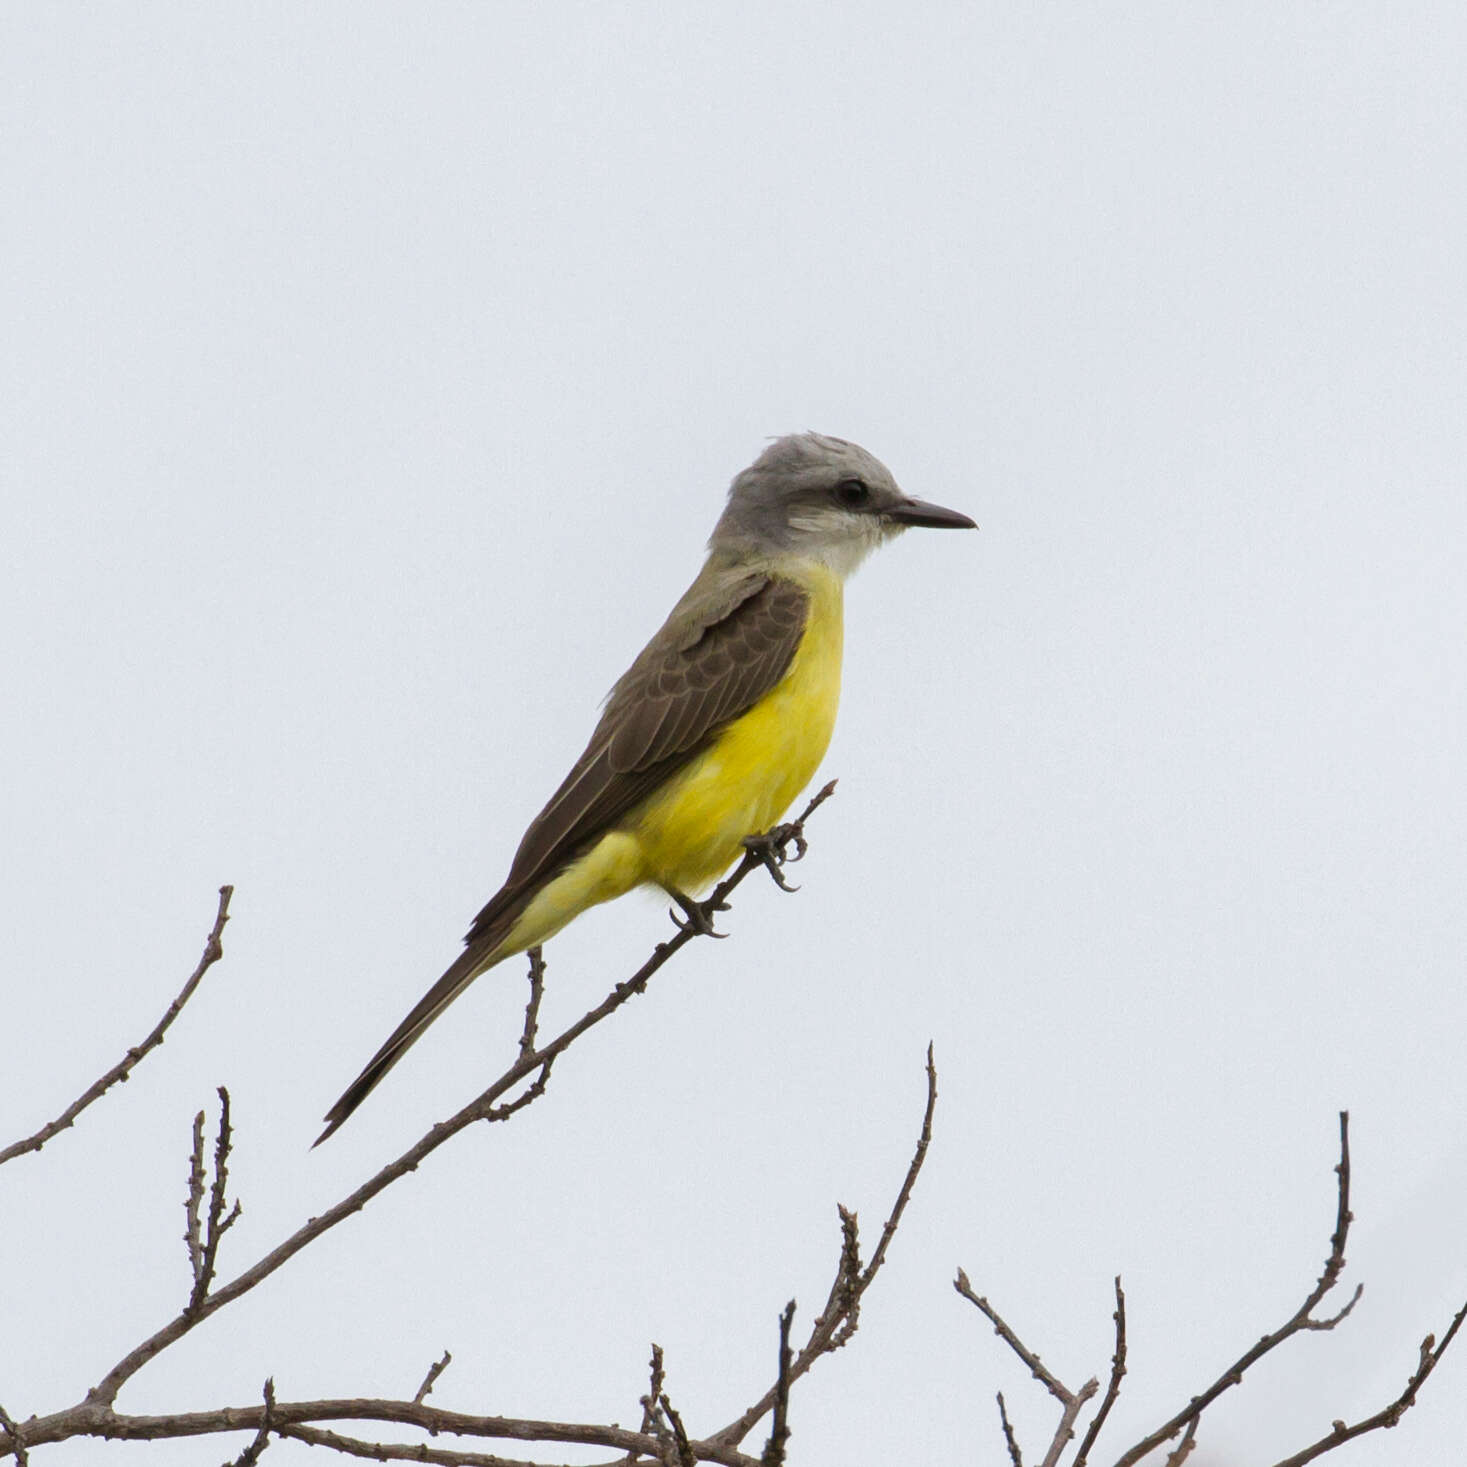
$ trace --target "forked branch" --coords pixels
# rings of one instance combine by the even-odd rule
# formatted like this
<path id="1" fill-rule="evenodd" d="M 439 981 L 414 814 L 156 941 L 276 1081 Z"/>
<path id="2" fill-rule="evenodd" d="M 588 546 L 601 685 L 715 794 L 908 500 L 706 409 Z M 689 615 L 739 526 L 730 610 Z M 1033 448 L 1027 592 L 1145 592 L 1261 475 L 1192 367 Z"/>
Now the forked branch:
<path id="1" fill-rule="evenodd" d="M 216 1274 L 218 1251 L 223 1235 L 242 1214 L 241 1204 L 236 1200 L 226 1216 L 227 1163 L 232 1144 L 229 1092 L 222 1085 L 218 1090 L 221 1110 L 213 1161 L 213 1174 L 206 1218 L 202 1217 L 205 1175 L 203 1161 L 204 1111 L 197 1112 L 194 1123 L 188 1194 L 186 1200 L 187 1228 L 185 1236 L 194 1283 L 183 1314 L 197 1314 L 203 1305 Z"/>
<path id="2" fill-rule="evenodd" d="M 1336 1166 L 1337 1198 L 1335 1224 L 1323 1270 L 1303 1302 L 1280 1326 L 1260 1338 L 1201 1392 L 1118 1458 L 1115 1467 L 1133 1467 L 1169 1441 L 1177 1441 L 1165 1459 L 1165 1467 L 1181 1467 L 1193 1451 L 1202 1414 L 1222 1393 L 1241 1383 L 1250 1367 L 1298 1333 L 1329 1332 L 1349 1317 L 1363 1290 L 1358 1285 L 1347 1302 L 1333 1314 L 1320 1316 L 1315 1312 L 1341 1278 L 1351 1222 L 1349 1127 L 1348 1112 L 1339 1116 L 1340 1158 Z M 1280 1461 L 1275 1467 L 1299 1467 L 1370 1431 L 1395 1425 L 1410 1406 L 1467 1317 L 1467 1303 L 1452 1320 L 1439 1345 L 1429 1334 L 1421 1345 L 1418 1362 L 1401 1394 L 1385 1408 L 1351 1425 L 1336 1420 L 1330 1432 L 1299 1452 Z M 1094 1379 L 1078 1392 L 1070 1392 L 1019 1339 L 988 1301 L 974 1292 L 961 1268 L 953 1287 L 979 1309 L 1032 1374 L 1062 1405 L 1061 1421 L 1044 1459 L 1045 1467 L 1057 1467 L 1080 1410 L 1097 1388 Z M 1115 1282 L 1115 1344 L 1108 1387 L 1069 1467 L 1085 1467 L 1127 1374 L 1125 1300 L 1119 1277 Z M 1022 1467 L 1021 1451 L 1000 1394 L 1001 1423 L 1011 1465 Z"/>

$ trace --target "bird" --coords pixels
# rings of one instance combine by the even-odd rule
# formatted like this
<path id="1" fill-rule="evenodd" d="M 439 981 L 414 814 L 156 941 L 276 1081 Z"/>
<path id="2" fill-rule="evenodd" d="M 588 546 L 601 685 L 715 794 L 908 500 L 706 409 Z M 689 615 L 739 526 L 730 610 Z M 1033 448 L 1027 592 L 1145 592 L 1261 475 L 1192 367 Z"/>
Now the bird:
<path id="1" fill-rule="evenodd" d="M 702 931 L 709 921 L 693 898 L 745 853 L 747 838 L 769 830 L 813 777 L 833 732 L 841 680 L 844 582 L 871 551 L 909 527 L 977 528 L 968 515 L 905 495 L 882 462 L 853 442 L 813 432 L 778 437 L 733 480 L 699 574 L 608 695 L 588 745 L 525 832 L 503 885 L 475 917 L 460 954 L 397 1027 L 328 1112 L 317 1146 L 339 1128 L 426 1029 L 477 976 L 506 959 L 540 945 L 588 908 L 649 884 L 661 887 Z"/>

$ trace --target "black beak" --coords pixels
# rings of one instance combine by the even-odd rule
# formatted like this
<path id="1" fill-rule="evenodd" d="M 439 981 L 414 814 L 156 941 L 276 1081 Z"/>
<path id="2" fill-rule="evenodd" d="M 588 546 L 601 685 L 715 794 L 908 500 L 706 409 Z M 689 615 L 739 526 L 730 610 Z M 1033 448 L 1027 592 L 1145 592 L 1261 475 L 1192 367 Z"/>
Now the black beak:
<path id="1" fill-rule="evenodd" d="M 906 499 L 882 512 L 891 520 L 904 525 L 951 529 L 966 528 L 977 528 L 976 523 L 966 515 L 929 502 L 915 499 Z"/>

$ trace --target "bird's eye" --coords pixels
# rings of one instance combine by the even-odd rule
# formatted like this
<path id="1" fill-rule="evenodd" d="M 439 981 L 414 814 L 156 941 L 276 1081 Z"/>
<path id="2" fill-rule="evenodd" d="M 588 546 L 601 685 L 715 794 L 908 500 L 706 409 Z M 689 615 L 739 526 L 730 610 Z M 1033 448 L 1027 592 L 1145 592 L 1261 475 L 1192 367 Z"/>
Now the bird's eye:
<path id="1" fill-rule="evenodd" d="M 860 508 L 868 503 L 870 496 L 870 489 L 861 479 L 850 478 L 842 481 L 835 486 L 833 493 L 837 502 L 846 508 Z"/>

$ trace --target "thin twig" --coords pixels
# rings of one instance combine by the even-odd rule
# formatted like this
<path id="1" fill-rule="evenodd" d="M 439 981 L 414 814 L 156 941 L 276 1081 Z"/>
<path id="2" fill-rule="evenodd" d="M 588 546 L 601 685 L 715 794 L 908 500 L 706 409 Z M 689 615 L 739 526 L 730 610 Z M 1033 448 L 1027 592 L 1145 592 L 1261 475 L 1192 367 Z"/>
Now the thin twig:
<path id="1" fill-rule="evenodd" d="M 268 1444 L 273 1425 L 273 1415 L 276 1404 L 273 1378 L 267 1378 L 263 1390 L 264 1405 L 260 1425 L 255 1437 L 241 1452 L 229 1467 L 255 1467 Z"/>
<path id="2" fill-rule="evenodd" d="M 204 1153 L 204 1137 L 205 1111 L 199 1110 L 194 1118 L 186 1201 L 186 1231 L 184 1237 L 194 1286 L 197 1287 L 203 1274 L 202 1209 L 205 1186 Z"/>
<path id="3" fill-rule="evenodd" d="M 1345 1264 L 1345 1249 L 1352 1217 L 1349 1206 L 1350 1186 L 1349 1115 L 1342 1111 L 1339 1116 L 1340 1160 L 1334 1169 L 1338 1178 L 1336 1223 L 1330 1242 L 1330 1250 L 1319 1279 L 1302 1304 L 1285 1323 L 1256 1342 L 1199 1395 L 1120 1458 L 1115 1467 L 1131 1467 L 1197 1417 L 1224 1391 L 1241 1383 L 1245 1372 L 1256 1362 L 1293 1335 L 1311 1329 L 1330 1329 L 1348 1315 L 1355 1299 L 1331 1320 L 1313 1320 L 1312 1312 L 1337 1282 Z"/>
<path id="4" fill-rule="evenodd" d="M 546 966 L 541 945 L 536 945 L 528 950 L 529 967 L 528 972 L 529 992 L 519 1049 L 521 1059 L 534 1051 L 540 1006 L 543 998 Z"/>
<path id="5" fill-rule="evenodd" d="M 654 1341 L 651 1346 L 652 1352 L 649 1365 L 649 1388 L 647 1393 L 640 1397 L 639 1402 L 642 1408 L 641 1431 L 645 1434 L 653 1432 L 658 1422 L 658 1407 L 664 1388 L 664 1357 L 662 1347 Z M 643 1455 L 639 1452 L 631 1450 L 618 1467 L 632 1467 Z"/>
<path id="6" fill-rule="evenodd" d="M 1116 1307 L 1113 1316 L 1115 1331 L 1115 1341 L 1110 1378 L 1100 1406 L 1089 1426 L 1071 1467 L 1085 1467 L 1088 1455 L 1119 1395 L 1122 1380 L 1126 1373 L 1126 1332 L 1125 1301 L 1120 1279 L 1118 1275 L 1114 1281 Z"/>
<path id="7" fill-rule="evenodd" d="M 1363 1294 L 1363 1284 L 1358 1284 L 1347 1303 L 1336 1313 L 1323 1319 L 1306 1318 L 1300 1326 L 1301 1330 L 1330 1331 L 1350 1315 Z"/>
<path id="8" fill-rule="evenodd" d="M 986 1298 L 976 1294 L 965 1271 L 959 1267 L 953 1286 L 956 1292 L 973 1304 L 994 1325 L 994 1332 L 999 1335 L 1030 1371 L 1062 1405 L 1067 1405 L 1076 1398 L 1023 1342 Z"/>
<path id="9" fill-rule="evenodd" d="M 554 1060 L 546 1060 L 534 1082 L 513 1100 L 502 1105 L 491 1107 L 482 1118 L 491 1122 L 503 1122 L 538 1099 L 545 1093 Z"/>
<path id="10" fill-rule="evenodd" d="M 788 1413 L 792 1356 L 789 1340 L 796 1304 L 792 1298 L 780 1315 L 779 1336 L 778 1369 L 770 1434 L 761 1458 L 761 1467 L 785 1467 L 786 1447 L 790 1433 L 788 1425 Z"/>
<path id="11" fill-rule="evenodd" d="M 1012 1467 L 1023 1467 L 1022 1455 L 1011 1423 L 1007 1413 L 1003 1394 L 1000 1390 L 996 1396 L 1002 1428 Z"/>
<path id="12" fill-rule="evenodd" d="M 1190 1421 L 1182 1438 L 1177 1447 L 1168 1454 L 1164 1467 L 1181 1467 L 1193 1449 L 1200 1418 L 1200 1414 Z"/>
<path id="13" fill-rule="evenodd" d="M 841 1321 L 830 1340 L 831 1350 L 841 1347 L 859 1326 L 862 1266 L 860 1251 L 858 1215 L 853 1211 L 837 1203 L 842 1233 L 842 1243 L 839 1263 L 826 1306 L 826 1311 L 840 1316 Z"/>
<path id="14" fill-rule="evenodd" d="M 243 1212 L 238 1200 L 231 1211 L 225 1215 L 228 1157 L 232 1143 L 228 1089 L 221 1086 L 218 1091 L 221 1107 L 220 1119 L 217 1133 L 207 1218 L 198 1255 L 193 1287 L 183 1314 L 197 1316 L 203 1306 L 216 1273 L 218 1249 L 224 1234 Z M 191 1174 L 190 1203 L 190 1244 L 191 1254 L 198 1235 L 198 1205 Z M 200 1117 L 195 1119 L 195 1171 L 200 1148 L 201 1134 Z"/>
<path id="15" fill-rule="evenodd" d="M 660 1405 L 669 1422 L 675 1446 L 677 1467 L 697 1467 L 697 1459 L 680 1416 L 665 1391 L 660 1398 Z"/>
<path id="16" fill-rule="evenodd" d="M 1098 1380 L 1092 1377 L 1077 1391 L 1070 1391 L 1022 1341 L 987 1299 L 975 1293 L 964 1270 L 959 1267 L 954 1284 L 955 1291 L 968 1300 L 993 1324 L 995 1331 L 1029 1370 L 1061 1404 L 1061 1415 L 1040 1467 L 1056 1467 L 1065 1448 L 1075 1435 L 1075 1424 L 1082 1409 L 1099 1389 Z"/>
<path id="17" fill-rule="evenodd" d="M 846 1326 L 880 1269 L 910 1197 L 930 1144 L 937 1093 L 937 1079 L 932 1046 L 929 1042 L 926 1060 L 927 1095 L 922 1124 L 914 1153 L 871 1260 L 853 1281 L 851 1277 L 851 1252 L 854 1247 L 854 1215 L 842 1208 L 842 1254 L 827 1305 L 815 1319 L 809 1339 L 793 1360 L 789 1373 L 790 1384 L 802 1377 L 818 1359 L 840 1347 L 851 1335 Z M 779 1390 L 778 1381 L 758 1401 L 708 1440 L 736 1447 L 760 1419 L 771 1410 Z M 829 784 L 817 799 L 826 796 L 833 786 Z"/>
<path id="18" fill-rule="evenodd" d="M 436 1382 L 451 1362 L 452 1358 L 451 1354 L 446 1348 L 442 1357 L 431 1365 L 413 1398 L 414 1404 L 421 1405 L 432 1390 Z"/>
<path id="19" fill-rule="evenodd" d="M 1299 1467 L 1359 1436 L 1377 1429 L 1394 1427 L 1409 1408 L 1415 1404 L 1417 1394 L 1434 1369 L 1467 1317 L 1466 1302 L 1452 1320 L 1440 1343 L 1436 1345 L 1434 1335 L 1427 1335 L 1420 1347 L 1418 1363 L 1400 1396 L 1379 1412 L 1352 1425 L 1336 1420 L 1330 1433 L 1296 1454 L 1280 1461 L 1274 1467 Z"/>
<path id="20" fill-rule="evenodd" d="M 861 1276 L 861 1294 L 868 1288 L 884 1262 L 887 1251 L 907 1205 L 931 1141 L 933 1119 L 937 1097 L 937 1073 L 935 1069 L 933 1044 L 930 1040 L 926 1053 L 925 1067 L 927 1083 L 927 1096 L 923 1119 L 913 1157 L 895 1203 L 884 1225 L 876 1249 Z"/>
<path id="21" fill-rule="evenodd" d="M 0 1165 L 28 1152 L 38 1151 L 59 1132 L 72 1126 L 79 1115 L 116 1083 L 126 1081 L 134 1067 L 153 1049 L 162 1043 L 166 1033 L 210 967 L 223 956 L 222 933 L 228 918 L 228 907 L 234 889 L 230 884 L 220 887 L 216 918 L 197 966 L 151 1032 L 137 1045 L 129 1049 L 122 1059 L 84 1092 L 56 1118 L 31 1135 L 0 1150 Z"/>
<path id="22" fill-rule="evenodd" d="M 153 1358 L 222 1307 L 257 1286 L 317 1238 L 357 1212 L 400 1177 L 412 1171 L 455 1134 L 478 1121 L 505 1117 L 510 1108 L 497 1108 L 501 1099 L 539 1069 L 542 1094 L 545 1067 L 579 1038 L 644 990 L 651 977 L 697 934 L 681 930 L 657 946 L 642 967 L 628 979 L 616 984 L 604 1000 L 550 1041 L 521 1056 L 503 1075 L 449 1119 L 439 1123 L 396 1159 L 331 1208 L 311 1219 L 240 1275 L 210 1292 L 195 1311 L 185 1310 L 131 1350 L 88 1392 L 86 1407 L 111 1406 L 124 1383 Z M 715 888 L 710 901 L 723 901 L 751 871 L 764 865 L 762 857 L 747 851 L 737 868 Z M 801 839 L 805 820 L 834 792 L 834 780 L 815 795 L 793 825 L 782 828 L 789 843 Z M 903 1207 L 916 1173 L 910 1173 L 899 1202 Z"/>
<path id="23" fill-rule="evenodd" d="M 1071 1401 L 1065 1405 L 1048 1449 L 1040 1467 L 1056 1467 L 1064 1449 L 1075 1436 L 1075 1423 L 1085 1404 L 1095 1395 L 1099 1388 L 1098 1380 L 1092 1377 L 1074 1395 Z"/>

